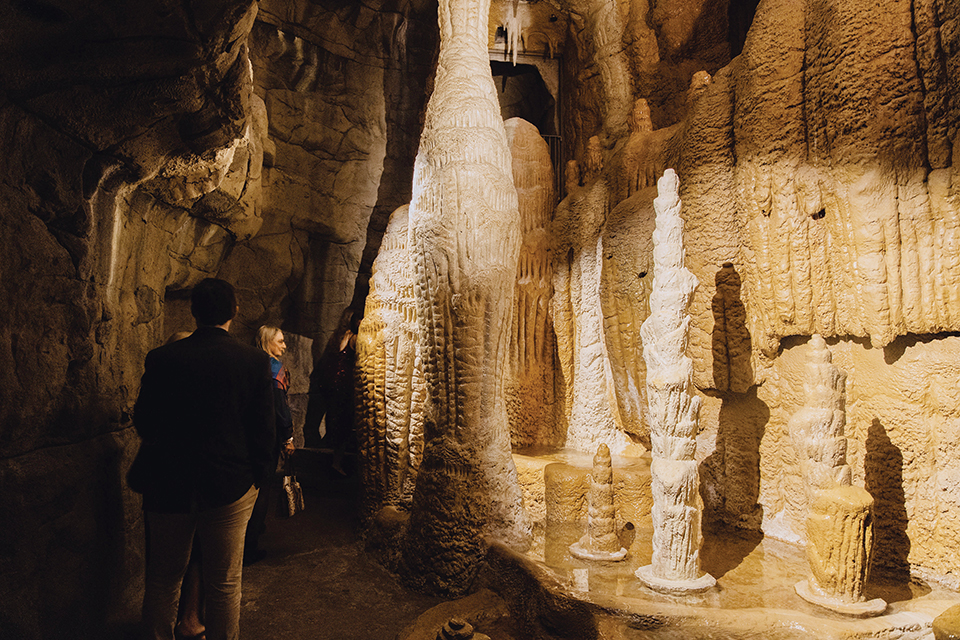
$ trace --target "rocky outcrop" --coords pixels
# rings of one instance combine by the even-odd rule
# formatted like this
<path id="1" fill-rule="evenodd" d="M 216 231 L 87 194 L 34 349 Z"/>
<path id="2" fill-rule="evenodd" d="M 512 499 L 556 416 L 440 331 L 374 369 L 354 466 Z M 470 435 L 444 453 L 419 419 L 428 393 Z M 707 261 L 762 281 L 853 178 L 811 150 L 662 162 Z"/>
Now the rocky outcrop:
<path id="1" fill-rule="evenodd" d="M 336 330 L 346 307 L 362 313 L 371 268 L 392 211 L 410 202 L 414 161 L 438 43 L 436 4 L 407 0 L 386 0 L 347 8 L 338 2 L 279 2 L 263 1 L 250 39 L 256 91 L 265 102 L 270 128 L 263 178 L 264 227 L 258 237 L 240 247 L 225 267 L 249 284 L 249 324 L 253 327 L 266 319 L 283 320 L 287 329 L 314 338 L 318 356 Z"/>
<path id="2" fill-rule="evenodd" d="M 3 527 L 2 573 L 0 627 L 18 637 L 87 637 L 138 618 L 143 554 L 139 499 L 127 491 L 122 476 L 138 444 L 129 423 L 145 353 L 176 330 L 193 328 L 185 293 L 201 278 L 215 274 L 237 283 L 242 308 L 235 332 L 244 340 L 263 322 L 283 323 L 284 330 L 314 338 L 319 352 L 360 279 L 359 297 L 389 212 L 409 199 L 419 123 L 436 43 L 436 7 L 401 1 L 353 12 L 309 2 L 309 8 L 239 1 L 178 4 L 146 2 L 120 8 L 100 2 L 15 3 L 0 10 L 0 130 L 3 134 L 0 232 L 6 240 L 0 261 L 0 474 L 4 488 L 0 509 L 17 526 Z M 316 119 L 316 126 L 301 128 L 297 123 Z"/>

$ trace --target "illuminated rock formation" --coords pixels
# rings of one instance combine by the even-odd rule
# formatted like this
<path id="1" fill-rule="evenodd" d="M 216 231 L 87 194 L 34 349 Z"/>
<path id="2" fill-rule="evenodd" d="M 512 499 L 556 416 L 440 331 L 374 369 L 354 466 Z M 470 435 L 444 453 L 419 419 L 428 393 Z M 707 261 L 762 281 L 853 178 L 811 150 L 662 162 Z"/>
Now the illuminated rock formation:
<path id="1" fill-rule="evenodd" d="M 692 360 L 686 355 L 689 318 L 687 310 L 697 284 L 697 278 L 684 267 L 683 225 L 676 173 L 669 168 L 658 182 L 658 196 L 654 203 L 657 216 L 654 237 L 654 284 L 650 299 L 651 314 L 641 327 L 644 358 L 647 365 L 647 390 L 652 448 L 651 480 L 654 502 L 652 517 L 654 526 L 652 563 L 637 570 L 636 574 L 647 586 L 660 591 L 678 593 L 702 591 L 715 585 L 716 579 L 700 570 L 701 517 L 698 466 L 695 456 L 700 400 L 694 393 L 692 383 Z"/>
<path id="2" fill-rule="evenodd" d="M 851 470 L 846 461 L 847 442 L 844 435 L 845 419 L 845 386 L 846 375 L 833 364 L 831 354 L 820 334 L 811 338 L 804 385 L 806 404 L 788 421 L 788 428 L 795 448 L 807 491 L 808 503 L 812 505 L 820 491 L 842 486 L 849 486 L 851 482 Z"/>
<path id="3" fill-rule="evenodd" d="M 402 206 L 391 215 L 378 257 L 374 262 L 366 308 L 357 341 L 359 384 L 358 444 L 362 462 L 365 510 L 375 510 L 385 505 L 410 504 L 422 453 L 423 439 L 423 406 L 425 394 L 414 297 L 413 259 L 408 246 L 408 206 Z"/>
<path id="4" fill-rule="evenodd" d="M 553 171 L 547 144 L 533 125 L 519 118 L 513 118 L 505 122 L 508 143 L 511 151 L 514 183 L 517 189 L 522 235 L 515 289 L 506 388 L 507 409 L 513 446 L 520 447 L 538 445 L 559 446 L 563 444 L 563 431 L 557 428 L 557 402 L 554 389 L 555 343 L 553 324 L 550 317 L 550 301 L 553 293 L 551 244 L 547 230 L 556 205 Z"/>
<path id="5" fill-rule="evenodd" d="M 585 452 L 595 451 L 598 444 L 605 443 L 614 454 L 622 454 L 633 443 L 624 432 L 616 406 L 606 350 L 604 321 L 601 304 L 601 284 L 603 251 L 602 232 L 608 209 L 608 192 L 606 182 L 598 177 L 603 167 L 598 138 L 591 141 L 585 174 L 585 187 L 576 190 L 559 205 L 552 228 L 555 246 L 554 295 L 551 303 L 557 341 L 559 367 L 563 384 L 564 415 L 567 420 L 566 446 Z"/>
<path id="6" fill-rule="evenodd" d="M 513 185 L 509 152 L 487 54 L 488 1 L 444 0 L 439 7 L 441 46 L 434 90 L 429 102 L 414 172 L 414 195 L 409 214 L 411 249 L 415 256 L 415 299 L 427 390 L 424 423 L 425 444 L 404 550 L 404 562 L 409 577 L 429 590 L 447 592 L 465 589 L 484 552 L 484 534 L 520 545 L 528 542 L 529 528 L 512 459 L 503 390 L 511 311 L 521 234 L 516 190 Z"/>
<path id="7" fill-rule="evenodd" d="M 848 615 L 864 616 L 879 615 L 887 606 L 881 599 L 866 601 L 863 592 L 869 569 L 873 538 L 873 498 L 866 490 L 851 485 L 851 470 L 846 460 L 845 415 L 845 374 L 833 365 L 830 352 L 821 336 L 813 335 L 804 384 L 806 403 L 790 420 L 788 426 L 798 457 L 808 496 L 809 512 L 807 523 L 807 553 L 813 576 L 795 585 L 797 593 L 808 601 Z"/>
<path id="8" fill-rule="evenodd" d="M 812 576 L 795 584 L 796 593 L 807 601 L 837 612 L 858 617 L 878 616 L 886 610 L 886 601 L 879 599 L 865 600 L 864 587 L 868 575 L 873 537 L 873 497 L 862 488 L 846 485 L 819 491 L 816 500 L 811 506 L 807 522 L 807 554 L 812 572 Z"/>
<path id="9" fill-rule="evenodd" d="M 593 467 L 588 494 L 588 510 L 587 531 L 581 539 L 570 547 L 571 554 L 581 559 L 615 561 L 624 559 L 628 550 L 621 545 L 616 526 L 614 498 L 613 472 L 609 448 L 604 444 L 600 444 L 593 459 Z"/>

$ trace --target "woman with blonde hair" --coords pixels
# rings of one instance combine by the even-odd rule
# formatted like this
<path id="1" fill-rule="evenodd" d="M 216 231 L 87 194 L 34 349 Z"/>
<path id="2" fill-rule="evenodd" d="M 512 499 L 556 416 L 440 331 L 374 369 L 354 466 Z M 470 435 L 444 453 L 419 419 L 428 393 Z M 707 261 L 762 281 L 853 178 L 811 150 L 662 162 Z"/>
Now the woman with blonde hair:
<path id="1" fill-rule="evenodd" d="M 273 377 L 274 399 L 276 422 L 275 471 L 281 455 L 291 455 L 294 451 L 292 418 L 287 397 L 290 381 L 289 372 L 279 359 L 287 349 L 283 332 L 278 327 L 270 325 L 262 325 L 257 332 L 256 345 L 270 356 L 271 371 Z M 275 472 L 259 494 L 247 528 L 245 543 L 244 564 L 248 565 L 258 561 L 266 555 L 265 551 L 259 548 L 259 536 L 264 533 L 266 526 L 266 518 L 271 494 L 280 490 Z"/>

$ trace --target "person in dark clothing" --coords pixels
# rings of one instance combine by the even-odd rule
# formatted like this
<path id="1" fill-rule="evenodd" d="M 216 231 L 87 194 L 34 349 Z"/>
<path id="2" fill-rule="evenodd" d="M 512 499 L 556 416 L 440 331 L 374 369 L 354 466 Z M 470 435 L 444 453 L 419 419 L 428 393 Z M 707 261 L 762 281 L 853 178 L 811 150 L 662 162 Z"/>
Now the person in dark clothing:
<path id="1" fill-rule="evenodd" d="M 222 280 L 207 278 L 194 287 L 190 304 L 198 329 L 188 337 L 153 350 L 147 356 L 134 416 L 135 426 L 142 439 L 137 486 L 132 488 L 142 493 L 147 522 L 149 550 L 143 608 L 144 630 L 147 638 L 167 640 L 173 639 L 181 584 L 189 559 L 195 532 L 203 547 L 202 565 L 205 599 L 207 640 L 237 640 L 239 636 L 240 590 L 244 533 L 260 487 L 274 461 L 275 423 L 270 358 L 259 349 L 240 344 L 227 333 L 238 307 L 232 285 Z"/>
<path id="2" fill-rule="evenodd" d="M 266 518 L 271 497 L 278 492 L 279 486 L 275 472 L 281 455 L 290 456 L 295 450 L 293 439 L 293 423 L 287 397 L 290 381 L 289 373 L 279 358 L 286 350 L 285 338 L 281 330 L 276 326 L 264 325 L 258 331 L 256 342 L 258 347 L 270 356 L 277 435 L 274 449 L 273 470 L 257 498 L 253 513 L 247 528 L 244 556 L 244 563 L 248 565 L 257 562 L 265 556 L 266 552 L 259 547 L 259 537 L 266 531 Z"/>
<path id="3" fill-rule="evenodd" d="M 328 342 L 321 356 L 315 362 L 311 373 L 307 407 L 303 429 L 306 446 L 314 446 L 333 450 L 331 466 L 338 474 L 347 475 L 342 463 L 348 449 L 356 449 L 356 439 L 354 431 L 356 341 L 362 314 L 350 308 L 344 311 L 337 330 Z"/>
<path id="4" fill-rule="evenodd" d="M 332 388 L 332 402 L 327 411 L 327 435 L 334 448 L 334 454 L 332 460 L 332 468 L 342 475 L 347 475 L 342 465 L 347 449 L 356 447 L 354 428 L 356 344 L 360 321 L 360 314 L 353 314 L 350 318 L 348 327 L 340 339 Z"/>

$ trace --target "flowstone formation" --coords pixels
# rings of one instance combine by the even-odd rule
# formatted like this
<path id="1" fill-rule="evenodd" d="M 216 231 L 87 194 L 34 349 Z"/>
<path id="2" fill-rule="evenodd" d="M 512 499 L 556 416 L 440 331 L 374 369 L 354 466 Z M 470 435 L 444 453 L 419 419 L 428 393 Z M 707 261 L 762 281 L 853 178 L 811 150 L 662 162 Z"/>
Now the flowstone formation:
<path id="1" fill-rule="evenodd" d="M 601 443 L 607 444 L 612 453 L 619 455 L 631 452 L 637 448 L 626 434 L 617 404 L 606 342 L 606 330 L 601 301 L 601 286 L 604 254 L 603 229 L 609 208 L 609 191 L 605 180 L 601 178 L 602 156 L 599 139 L 593 137 L 584 174 L 584 187 L 578 188 L 558 206 L 552 230 L 556 260 L 553 278 L 555 292 L 551 302 L 557 342 L 559 371 L 563 393 L 564 415 L 568 423 L 565 444 L 569 448 L 590 453 Z"/>
<path id="2" fill-rule="evenodd" d="M 716 579 L 700 570 L 701 515 L 698 466 L 695 456 L 700 400 L 693 392 L 692 377 L 693 361 L 686 355 L 689 318 L 687 311 L 698 280 L 684 265 L 683 227 L 677 177 L 673 169 L 667 169 L 658 182 L 658 196 L 655 200 L 656 224 L 654 235 L 654 284 L 650 299 L 650 315 L 641 327 L 644 359 L 647 365 L 647 390 L 652 448 L 651 479 L 653 498 L 653 552 L 651 564 L 638 569 L 636 574 L 649 588 L 668 593 L 687 593 L 707 590 L 715 585 Z"/>
<path id="3" fill-rule="evenodd" d="M 832 362 L 831 354 L 820 334 L 811 338 L 811 352 L 806 367 L 805 393 L 807 403 L 789 420 L 788 425 L 805 482 L 810 508 L 807 524 L 807 553 L 812 573 L 811 577 L 796 584 L 796 592 L 807 601 L 844 614 L 862 617 L 880 615 L 887 606 L 882 599 L 865 600 L 863 590 L 868 575 L 873 537 L 873 497 L 864 489 L 851 485 L 851 470 L 846 461 L 845 416 L 845 375 Z"/>
<path id="4" fill-rule="evenodd" d="M 371 515 L 384 506 L 409 507 L 422 457 L 424 409 L 426 390 L 414 292 L 414 256 L 409 247 L 409 207 L 405 205 L 392 214 L 374 265 L 358 340 L 358 364 L 360 397 L 358 434 L 364 481 L 364 512 Z M 562 445 L 564 434 L 557 426 L 557 402 L 554 387 L 555 339 L 549 308 L 552 291 L 551 249 L 547 229 L 555 204 L 552 167 L 547 144 L 533 125 L 516 117 L 504 123 L 512 160 L 513 182 L 517 189 L 522 235 L 515 285 L 504 392 L 513 446 Z"/>
<path id="5" fill-rule="evenodd" d="M 570 551 L 573 556 L 583 559 L 605 561 L 620 561 L 627 555 L 627 549 L 621 546 L 616 526 L 614 499 L 613 472 L 610 451 L 606 444 L 600 444 L 593 460 L 593 471 L 590 478 L 587 532 L 579 541 L 570 546 Z"/>
<path id="6" fill-rule="evenodd" d="M 550 310 L 550 302 L 553 292 L 553 271 L 551 245 L 548 229 L 556 205 L 553 170 L 548 145 L 534 125 L 519 118 L 511 118 L 504 123 L 511 154 L 514 184 L 517 190 L 522 236 L 516 280 L 506 386 L 506 398 L 512 443 L 515 448 L 534 446 L 562 446 L 564 435 L 558 427 L 554 379 L 556 341 Z"/>
<path id="7" fill-rule="evenodd" d="M 421 587 L 436 592 L 458 592 L 467 589 L 485 551 L 484 535 L 519 546 L 529 543 L 529 527 L 511 454 L 502 385 L 520 240 L 517 192 L 513 184 L 509 150 L 488 59 L 486 35 L 489 1 L 443 0 L 439 7 L 441 42 L 435 86 L 427 108 L 420 148 L 414 168 L 414 195 L 410 208 L 410 241 L 415 260 L 417 326 L 422 348 L 427 395 L 424 417 L 425 444 L 402 557 L 406 574 Z"/>
<path id="8" fill-rule="evenodd" d="M 373 512 L 386 505 L 410 505 L 423 449 L 423 407 L 426 393 L 418 334 L 412 255 L 408 243 L 408 205 L 403 205 L 391 215 L 378 256 L 374 263 L 364 316 L 357 339 L 359 398 L 358 442 L 362 465 L 365 512 Z"/>

